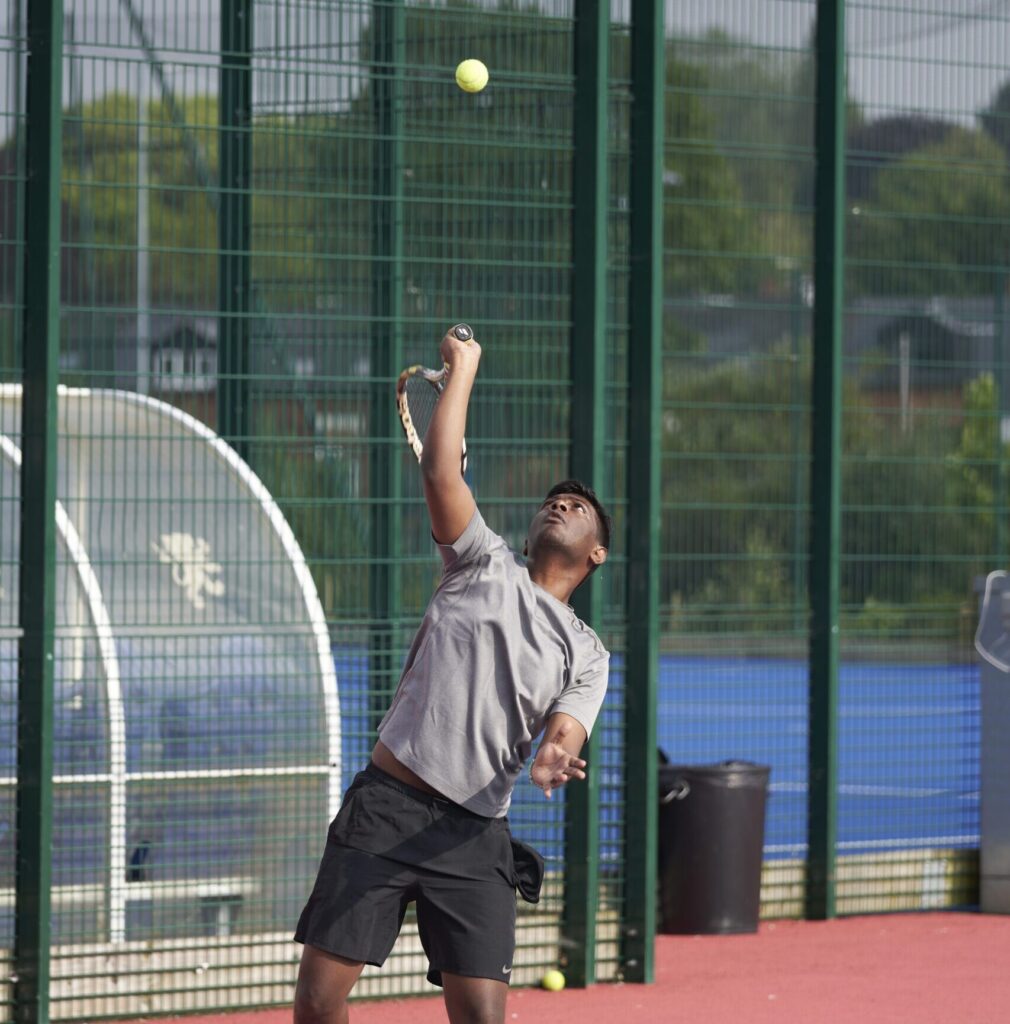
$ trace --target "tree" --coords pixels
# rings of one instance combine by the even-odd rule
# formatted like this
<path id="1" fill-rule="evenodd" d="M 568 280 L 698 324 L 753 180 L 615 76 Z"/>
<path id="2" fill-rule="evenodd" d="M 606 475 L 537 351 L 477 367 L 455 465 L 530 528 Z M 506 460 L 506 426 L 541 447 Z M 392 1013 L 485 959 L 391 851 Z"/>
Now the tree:
<path id="1" fill-rule="evenodd" d="M 788 209 L 794 204 L 796 186 L 813 140 L 812 96 L 803 94 L 805 58 L 801 52 L 761 49 L 720 29 L 711 29 L 699 39 L 680 42 L 677 52 L 682 61 L 688 53 L 698 52 L 690 63 L 705 75 L 706 89 L 699 99 L 710 116 L 713 141 L 732 166 L 747 202 Z"/>
<path id="2" fill-rule="evenodd" d="M 997 89 L 988 107 L 979 113 L 978 118 L 980 124 L 984 131 L 1002 148 L 1008 159 L 1010 159 L 1010 78 Z"/>
<path id="3" fill-rule="evenodd" d="M 216 267 L 217 229 L 213 198 L 196 178 L 187 158 L 180 127 L 171 121 L 162 103 L 152 102 L 140 113 L 135 96 L 111 92 L 82 107 L 68 111 L 63 156 L 64 195 L 71 213 L 71 227 L 66 243 L 87 253 L 91 281 L 87 303 L 104 307 L 132 307 L 137 301 L 137 244 L 138 202 L 141 196 L 148 206 L 152 305 L 210 309 L 216 306 Z M 183 102 L 186 120 L 206 148 L 208 166 L 216 166 L 216 122 L 216 102 L 204 95 Z M 142 115 L 146 124 L 147 180 L 141 181 L 138 120 Z"/>
<path id="4" fill-rule="evenodd" d="M 978 132 L 956 128 L 942 141 L 913 151 L 879 173 L 872 200 L 859 207 L 849 221 L 849 246 L 852 257 L 851 285 L 855 293 L 960 296 L 993 294 L 995 269 L 1006 265 L 1006 235 L 1010 219 L 1010 198 L 1001 150 L 990 139 Z"/>
<path id="5" fill-rule="evenodd" d="M 872 198 L 879 172 L 910 152 L 943 143 L 957 127 L 953 122 L 916 115 L 892 115 L 856 125 L 848 130 L 846 144 L 847 165 L 846 172 L 846 194 L 851 202 L 864 202 Z"/>
<path id="6" fill-rule="evenodd" d="M 992 373 L 984 373 L 968 382 L 964 389 L 964 420 L 960 433 L 959 443 L 949 462 L 951 503 L 965 511 L 961 518 L 960 530 L 969 550 L 980 557 L 977 572 L 984 572 L 992 567 L 981 564 L 981 557 L 995 550 L 997 503 L 1000 487 L 1007 488 L 1006 468 L 1010 454 L 1010 446 L 1000 441 L 996 380 Z M 1003 530 L 1010 534 L 1010 522 L 1003 522 Z M 1008 496 L 1004 493 L 1001 499 L 1005 505 Z"/>
<path id="7" fill-rule="evenodd" d="M 784 343 L 761 356 L 710 363 L 693 358 L 669 357 L 664 379 L 663 573 L 660 599 L 669 606 L 678 630 L 760 630 L 793 625 L 796 608 L 804 608 L 806 575 L 796 571 L 808 554 L 802 526 L 808 499 L 809 415 L 802 406 L 810 392 L 809 344 L 805 341 L 798 362 Z M 872 395 L 864 395 L 851 377 L 844 382 L 841 600 L 856 628 L 873 625 L 877 631 L 902 629 L 907 609 L 926 605 L 959 606 L 970 587 L 973 556 L 986 550 L 991 532 L 992 487 L 988 481 L 994 444 L 993 421 L 978 415 L 992 404 L 992 394 L 970 392 L 964 428 L 937 417 L 906 435 L 893 430 L 893 417 L 875 408 Z"/>
<path id="8" fill-rule="evenodd" d="M 710 363 L 695 356 L 669 355 L 664 373 L 663 504 L 668 510 L 663 523 L 664 576 L 661 596 L 674 608 L 685 608 L 698 629 L 751 628 L 774 619 L 786 621 L 802 595 L 794 594 L 791 567 L 797 541 L 793 516 L 783 511 L 805 501 L 805 493 L 797 494 L 791 459 L 804 459 L 810 419 L 803 409 L 790 407 L 793 394 L 805 394 L 810 382 L 806 359 L 795 363 L 790 348 L 783 344 L 759 357 Z"/>
<path id="9" fill-rule="evenodd" d="M 713 140 L 713 119 L 700 98 L 709 85 L 704 68 L 670 58 L 667 62 L 666 149 L 664 204 L 665 294 L 668 298 L 710 292 L 748 291 L 753 288 L 756 275 L 752 258 L 757 235 L 756 220 L 747 210 L 740 183 Z"/>
<path id="10" fill-rule="evenodd" d="M 217 97 L 205 94 L 177 100 L 175 117 L 166 102 L 154 100 L 144 108 L 147 158 L 146 180 L 141 182 L 137 98 L 125 93 L 109 93 L 81 109 L 69 111 L 63 158 L 66 202 L 70 212 L 66 240 L 72 250 L 86 250 L 93 283 L 86 304 L 113 307 L 133 306 L 137 296 L 137 230 L 139 197 L 147 202 L 150 236 L 151 306 L 209 311 L 217 308 L 218 226 L 216 181 L 218 158 Z M 266 283 L 271 307 L 276 310 L 294 309 L 316 273 L 315 260 L 347 237 L 341 227 L 320 219 L 326 200 L 320 196 L 321 164 L 331 153 L 320 141 L 331 137 L 332 119 L 314 114 L 303 119 L 272 117 L 258 119 L 253 126 L 253 278 Z"/>

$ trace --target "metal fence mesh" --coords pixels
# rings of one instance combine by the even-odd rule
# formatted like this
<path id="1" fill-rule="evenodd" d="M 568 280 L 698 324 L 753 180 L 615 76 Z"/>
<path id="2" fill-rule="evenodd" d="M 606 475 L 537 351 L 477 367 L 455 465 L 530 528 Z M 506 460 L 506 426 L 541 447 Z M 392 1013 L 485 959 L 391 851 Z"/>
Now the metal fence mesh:
<path id="1" fill-rule="evenodd" d="M 856 860 L 872 866 L 877 886 L 852 886 L 850 906 L 858 911 L 970 902 L 977 871 L 979 680 L 970 645 L 977 618 L 978 578 L 1005 561 L 1001 538 L 1005 525 L 998 485 L 1005 456 L 992 382 L 1002 376 L 1003 296 L 1006 292 L 1008 203 L 1006 149 L 999 143 L 1007 76 L 996 54 L 1009 35 L 1005 12 L 962 5 L 945 11 L 855 3 L 850 10 L 847 46 L 850 75 L 867 83 L 852 101 L 848 130 L 845 371 L 849 386 L 844 407 L 842 611 L 846 646 L 854 652 L 841 681 L 840 840 Z M 971 447 L 979 432 L 990 440 L 985 450 Z"/>
<path id="2" fill-rule="evenodd" d="M 663 475 L 663 628 L 658 743 L 675 764 L 742 759 L 772 767 L 766 821 L 765 913 L 789 913 L 805 842 L 807 557 L 811 309 L 802 292 L 811 272 L 814 93 L 812 38 L 815 4 L 793 3 L 753 6 L 721 2 L 701 21 L 692 7 L 673 17 L 665 171 L 666 249 Z"/>
<path id="3" fill-rule="evenodd" d="M 534 503 L 569 467 L 572 363 L 585 355 L 572 337 L 575 3 L 407 5 L 399 2 L 75 0 L 64 12 L 59 498 L 53 914 L 53 1016 L 80 1019 L 288 1002 L 299 952 L 289 939 L 341 791 L 364 763 L 437 574 L 417 472 L 392 416 L 392 379 L 405 364 L 433 361 L 442 330 L 465 318 L 485 349 L 469 423 L 470 481 L 487 522 L 520 549 Z M 1010 20 L 999 5 L 849 2 L 844 46 L 848 68 L 838 797 L 839 913 L 971 905 L 977 901 L 979 678 L 971 647 L 981 575 L 1007 561 L 1008 336 L 1010 85 L 1005 66 Z M 661 583 L 658 736 L 640 737 L 683 765 L 742 758 L 771 766 L 761 914 L 800 915 L 807 841 L 809 528 L 815 92 L 815 0 L 712 0 L 671 6 L 666 15 Z M 0 24 L 0 737 L 0 949 L 10 947 L 13 925 L 20 423 L 24 249 L 26 4 L 12 3 Z M 595 483 L 622 533 L 633 454 L 627 451 L 630 254 L 630 2 L 612 5 L 610 35 L 607 355 L 605 479 Z M 615 656 L 593 764 L 600 780 L 597 977 L 620 978 L 625 855 L 642 823 L 626 821 L 625 762 L 625 562 L 620 542 L 600 577 L 602 637 Z M 547 804 L 523 782 L 509 814 L 516 833 L 541 848 L 549 864 L 545 899 L 521 911 L 515 982 L 531 983 L 565 954 L 565 799 Z M 384 972 L 366 971 L 360 995 L 421 991 L 423 955 L 410 920 Z M 493 71 L 487 90 L 468 96 L 451 83 L 462 56 L 480 56 Z"/>

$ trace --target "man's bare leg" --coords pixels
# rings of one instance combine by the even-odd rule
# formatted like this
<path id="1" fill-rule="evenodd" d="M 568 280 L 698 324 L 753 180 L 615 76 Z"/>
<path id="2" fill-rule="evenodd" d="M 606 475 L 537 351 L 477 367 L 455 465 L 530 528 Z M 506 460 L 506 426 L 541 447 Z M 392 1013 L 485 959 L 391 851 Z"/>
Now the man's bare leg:
<path id="1" fill-rule="evenodd" d="M 442 978 L 445 1004 L 451 1024 L 504 1024 L 508 986 L 506 982 L 483 978 L 465 977 L 442 972 Z"/>
<path id="2" fill-rule="evenodd" d="M 348 1024 L 348 997 L 365 964 L 325 952 L 309 945 L 304 945 L 294 1000 L 294 1024 Z"/>

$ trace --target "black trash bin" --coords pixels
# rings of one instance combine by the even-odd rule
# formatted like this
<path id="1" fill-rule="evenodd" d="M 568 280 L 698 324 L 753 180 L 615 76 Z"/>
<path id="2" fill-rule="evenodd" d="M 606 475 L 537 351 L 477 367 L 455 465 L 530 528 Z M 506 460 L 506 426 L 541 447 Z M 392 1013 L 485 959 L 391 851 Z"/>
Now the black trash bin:
<path id="1" fill-rule="evenodd" d="M 692 766 L 661 764 L 659 784 L 659 831 L 660 931 L 675 934 L 722 934 L 756 932 L 758 925 L 765 812 L 770 767 L 742 761 L 728 761 L 712 765 Z"/>

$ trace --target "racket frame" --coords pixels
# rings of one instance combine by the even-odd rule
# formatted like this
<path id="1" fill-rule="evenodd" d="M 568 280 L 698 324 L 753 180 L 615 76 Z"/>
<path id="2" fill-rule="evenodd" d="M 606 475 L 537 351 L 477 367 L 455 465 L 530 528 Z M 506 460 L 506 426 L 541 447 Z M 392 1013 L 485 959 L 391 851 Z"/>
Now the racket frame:
<path id="1" fill-rule="evenodd" d="M 408 444 L 420 463 L 423 452 L 423 442 L 413 421 L 407 395 L 407 383 L 413 376 L 424 380 L 435 389 L 437 401 L 448 380 L 449 368 L 448 364 L 444 364 L 441 370 L 435 370 L 416 364 L 404 370 L 399 376 L 396 387 L 396 401 L 399 418 Z M 450 329 L 459 340 L 469 343 L 473 337 L 473 330 L 468 324 L 460 323 Z M 467 451 L 465 437 L 462 442 L 461 463 L 461 474 L 465 475 L 467 467 Z"/>
<path id="2" fill-rule="evenodd" d="M 441 370 L 430 369 L 420 364 L 416 364 L 404 370 L 399 376 L 396 387 L 396 402 L 399 419 L 407 442 L 420 464 L 423 452 L 423 441 L 412 419 L 407 396 L 407 383 L 412 378 L 417 378 L 428 383 L 436 391 L 436 401 L 445 387 L 448 377 L 448 366 L 444 366 Z M 465 475 L 467 467 L 467 450 L 465 437 L 462 442 L 461 461 L 461 474 Z"/>

